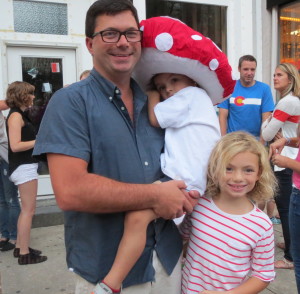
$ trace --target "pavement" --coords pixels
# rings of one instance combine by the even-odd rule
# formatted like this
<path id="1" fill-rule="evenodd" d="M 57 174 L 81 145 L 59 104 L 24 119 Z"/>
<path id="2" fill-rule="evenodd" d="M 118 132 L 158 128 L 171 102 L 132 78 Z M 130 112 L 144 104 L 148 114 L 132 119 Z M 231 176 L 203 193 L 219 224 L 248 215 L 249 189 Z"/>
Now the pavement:
<path id="1" fill-rule="evenodd" d="M 12 251 L 4 252 L 0 252 L 0 294 L 13 294 L 17 293 L 22 294 L 74 294 L 74 287 L 73 274 L 67 270 L 63 231 L 64 229 L 62 224 L 55 224 L 55 222 L 61 222 L 61 216 L 58 209 L 51 208 L 57 216 L 52 218 L 55 220 L 51 222 L 56 225 L 46 226 L 38 226 L 48 224 L 37 220 L 40 216 L 36 216 L 36 225 L 31 232 L 31 247 L 42 250 L 44 254 L 48 257 L 48 261 L 34 265 L 25 265 L 21 266 L 17 264 L 17 259 L 12 256 Z M 275 281 L 271 283 L 268 288 L 261 292 L 263 294 L 297 294 L 295 279 L 293 270 L 276 270 L 277 274 Z M 276 242 L 282 241 L 282 236 L 281 225 L 274 225 L 275 237 Z M 283 257 L 283 251 L 276 247 L 276 259 Z M 42 219 L 46 217 L 42 214 Z M 156 293 L 159 294 L 168 294 L 166 293 Z"/>

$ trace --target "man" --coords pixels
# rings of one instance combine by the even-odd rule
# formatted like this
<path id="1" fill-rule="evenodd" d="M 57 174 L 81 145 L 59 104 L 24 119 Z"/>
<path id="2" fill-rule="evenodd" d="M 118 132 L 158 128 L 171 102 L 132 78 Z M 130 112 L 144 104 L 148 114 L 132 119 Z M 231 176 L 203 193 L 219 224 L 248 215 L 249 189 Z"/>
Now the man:
<path id="1" fill-rule="evenodd" d="M 20 206 L 18 196 L 18 190 L 16 186 L 9 180 L 8 171 L 8 142 L 5 129 L 5 119 L 3 115 L 2 111 L 9 108 L 4 100 L 0 100 L 0 231 L 1 235 L 0 242 L 0 251 L 6 251 L 14 249 L 17 237 L 17 224 L 20 212 Z"/>
<path id="2" fill-rule="evenodd" d="M 250 55 L 245 55 L 240 58 L 238 68 L 240 74 L 240 78 L 237 82 L 231 98 L 226 100 L 218 105 L 219 111 L 219 120 L 222 135 L 235 131 L 247 131 L 262 141 L 263 141 L 260 137 L 260 131 L 262 122 L 269 117 L 274 108 L 274 104 L 270 88 L 267 84 L 254 80 L 257 64 L 256 58 Z"/>
<path id="3" fill-rule="evenodd" d="M 41 125 L 34 152 L 35 155 L 47 154 L 51 179 L 58 204 L 65 211 L 65 237 L 68 267 L 77 274 L 76 294 L 90 294 L 97 282 L 101 282 L 113 263 L 123 231 L 124 211 L 152 208 L 161 217 L 148 226 L 146 247 L 142 255 L 123 283 L 123 293 L 180 293 L 180 257 L 182 249 L 181 239 L 173 222 L 164 220 L 181 216 L 184 210 L 191 212 L 193 199 L 189 196 L 199 196 L 191 193 L 182 192 L 186 185 L 181 181 L 169 181 L 159 184 L 151 184 L 162 177 L 159 158 L 163 147 L 164 135 L 161 129 L 150 127 L 147 114 L 147 98 L 130 76 L 141 55 L 141 42 L 142 34 L 139 30 L 139 23 L 136 10 L 130 0 L 98 0 L 89 8 L 86 18 L 86 45 L 93 58 L 94 67 L 89 77 L 57 92 L 51 99 Z M 105 288 L 104 293 L 114 293 L 105 284 L 100 285 Z"/>

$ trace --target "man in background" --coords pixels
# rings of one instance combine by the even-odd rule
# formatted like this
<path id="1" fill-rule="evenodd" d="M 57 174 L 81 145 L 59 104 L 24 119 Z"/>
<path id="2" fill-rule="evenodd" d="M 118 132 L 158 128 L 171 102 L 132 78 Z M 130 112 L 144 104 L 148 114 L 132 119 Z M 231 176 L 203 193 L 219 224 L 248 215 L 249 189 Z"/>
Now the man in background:
<path id="1" fill-rule="evenodd" d="M 239 59 L 238 70 L 240 74 L 240 78 L 237 82 L 231 98 L 226 100 L 218 105 L 219 111 L 219 119 L 221 131 L 221 135 L 236 131 L 246 131 L 253 135 L 263 143 L 263 139 L 260 137 L 261 123 L 269 117 L 274 108 L 274 103 L 270 87 L 264 83 L 254 79 L 257 66 L 257 62 L 254 56 L 250 55 L 244 55 Z"/>

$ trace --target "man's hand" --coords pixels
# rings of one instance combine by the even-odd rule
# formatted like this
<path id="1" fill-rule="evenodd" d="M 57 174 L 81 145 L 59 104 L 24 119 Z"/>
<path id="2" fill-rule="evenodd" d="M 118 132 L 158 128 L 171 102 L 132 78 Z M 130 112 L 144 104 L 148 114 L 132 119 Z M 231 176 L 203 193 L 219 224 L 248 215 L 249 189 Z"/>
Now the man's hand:
<path id="1" fill-rule="evenodd" d="M 190 193 L 186 191 L 184 193 L 183 190 L 187 187 L 183 181 L 175 180 L 166 182 L 162 183 L 156 186 L 158 194 L 156 198 L 156 202 L 154 204 L 153 209 L 156 214 L 161 217 L 165 219 L 173 219 L 182 216 L 185 211 L 191 213 L 193 209 L 193 206 L 190 201 L 185 195 Z"/>

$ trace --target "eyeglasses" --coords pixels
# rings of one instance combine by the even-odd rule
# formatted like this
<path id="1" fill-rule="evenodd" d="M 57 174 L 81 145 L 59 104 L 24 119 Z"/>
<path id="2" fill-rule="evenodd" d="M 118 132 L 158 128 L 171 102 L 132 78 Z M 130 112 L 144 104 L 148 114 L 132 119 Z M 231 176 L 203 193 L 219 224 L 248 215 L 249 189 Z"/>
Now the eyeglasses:
<path id="1" fill-rule="evenodd" d="M 110 43 L 117 43 L 120 39 L 123 34 L 128 42 L 140 42 L 142 39 L 142 31 L 138 30 L 129 30 L 122 32 L 115 30 L 102 30 L 104 31 L 100 31 L 93 34 L 92 37 L 93 38 L 98 35 L 101 35 L 103 42 Z"/>

